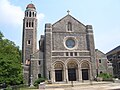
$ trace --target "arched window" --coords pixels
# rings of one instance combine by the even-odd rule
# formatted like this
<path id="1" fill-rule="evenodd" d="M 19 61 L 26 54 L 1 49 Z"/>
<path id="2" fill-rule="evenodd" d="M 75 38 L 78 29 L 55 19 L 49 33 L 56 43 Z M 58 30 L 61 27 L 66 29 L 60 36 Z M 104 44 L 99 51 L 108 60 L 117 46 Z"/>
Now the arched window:
<path id="1" fill-rule="evenodd" d="M 33 18 L 34 16 L 34 11 L 33 13 Z"/>
<path id="2" fill-rule="evenodd" d="M 26 27 L 28 27 L 28 20 L 26 23 Z"/>
<path id="3" fill-rule="evenodd" d="M 29 12 L 29 17 L 31 17 L 31 12 Z"/>
<path id="4" fill-rule="evenodd" d="M 34 27 L 34 22 L 32 20 L 32 27 Z"/>
<path id="5" fill-rule="evenodd" d="M 72 26 L 71 22 L 68 22 L 67 29 L 68 31 L 72 31 Z"/>
<path id="6" fill-rule="evenodd" d="M 31 22 L 29 22 L 29 27 L 31 27 Z"/>
<path id="7" fill-rule="evenodd" d="M 27 18 L 28 16 L 28 11 L 27 13 Z"/>

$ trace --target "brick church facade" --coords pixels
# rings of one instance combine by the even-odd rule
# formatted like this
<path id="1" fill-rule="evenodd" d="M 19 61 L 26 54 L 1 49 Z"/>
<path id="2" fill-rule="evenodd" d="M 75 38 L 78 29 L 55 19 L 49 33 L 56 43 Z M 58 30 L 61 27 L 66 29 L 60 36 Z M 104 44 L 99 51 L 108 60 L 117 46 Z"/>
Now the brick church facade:
<path id="1" fill-rule="evenodd" d="M 51 81 L 53 83 L 60 82 L 79 81 L 88 80 L 92 80 L 101 72 L 108 72 L 107 61 L 107 59 L 105 55 L 104 58 L 104 62 L 101 58 L 103 64 L 105 64 L 101 67 L 105 67 L 100 69 L 99 70 L 98 65 L 99 65 L 97 59 L 98 59 L 104 56 L 98 53 L 97 55 L 101 55 L 100 57 L 96 59 L 96 53 L 94 42 L 94 37 L 92 25 L 85 25 L 83 24 L 68 13 L 68 14 L 61 19 L 54 23 L 53 24 L 49 23 L 45 24 L 45 30 L 44 35 L 41 35 L 41 37 L 39 41 L 39 50 L 36 49 L 37 41 L 37 14 L 35 6 L 32 4 L 28 4 L 25 11 L 25 16 L 23 22 L 23 41 L 22 45 L 23 63 L 24 70 L 23 70 L 26 83 L 33 83 L 37 78 L 44 77 Z"/>

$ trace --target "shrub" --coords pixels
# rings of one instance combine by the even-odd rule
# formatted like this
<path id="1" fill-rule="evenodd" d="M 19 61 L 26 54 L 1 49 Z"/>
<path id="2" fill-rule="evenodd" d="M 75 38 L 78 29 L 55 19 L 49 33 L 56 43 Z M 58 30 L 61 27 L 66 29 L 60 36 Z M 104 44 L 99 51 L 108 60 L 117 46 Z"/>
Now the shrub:
<path id="1" fill-rule="evenodd" d="M 42 83 L 40 82 L 45 82 L 46 79 L 42 77 L 40 78 L 39 78 L 34 82 L 34 86 L 38 86 L 38 84 Z"/>
<path id="2" fill-rule="evenodd" d="M 97 76 L 103 78 L 103 80 L 111 80 L 112 79 L 112 75 L 111 75 L 107 73 L 102 73 Z"/>

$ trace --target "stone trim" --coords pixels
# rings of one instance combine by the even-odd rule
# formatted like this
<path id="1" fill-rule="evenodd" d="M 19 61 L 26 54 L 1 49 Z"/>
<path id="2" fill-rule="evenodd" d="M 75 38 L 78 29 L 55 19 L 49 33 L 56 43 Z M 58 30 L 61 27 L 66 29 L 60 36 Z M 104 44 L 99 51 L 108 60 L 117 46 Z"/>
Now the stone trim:
<path id="1" fill-rule="evenodd" d="M 69 57 L 75 57 L 84 58 L 88 58 L 92 56 L 51 56 L 54 57 L 62 57 L 60 58 L 64 57 L 62 58 Z"/>
<path id="2" fill-rule="evenodd" d="M 53 50 L 55 51 L 51 51 L 54 52 L 71 52 L 70 50 Z M 79 51 L 75 50 L 76 51 L 72 50 L 72 52 L 85 52 L 89 52 L 91 51 L 84 50 L 80 51 L 79 49 Z"/>

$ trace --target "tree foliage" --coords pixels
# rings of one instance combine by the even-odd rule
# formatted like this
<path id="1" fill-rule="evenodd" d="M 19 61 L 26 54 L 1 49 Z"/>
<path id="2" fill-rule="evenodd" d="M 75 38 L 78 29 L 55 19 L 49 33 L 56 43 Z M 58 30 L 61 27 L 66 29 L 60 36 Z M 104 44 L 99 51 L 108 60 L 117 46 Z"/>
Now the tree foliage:
<path id="1" fill-rule="evenodd" d="M 0 39 L 1 41 L 3 37 L 4 37 L 2 33 L 0 31 Z"/>
<path id="2" fill-rule="evenodd" d="M 15 85 L 19 84 L 23 81 L 22 74 L 21 59 L 21 55 L 20 55 L 21 53 L 18 46 L 15 45 L 14 42 L 11 41 L 7 39 L 3 39 L 3 37 L 4 37 L 2 33 L 0 31 L 0 83 L 6 83 L 8 85 Z"/>

